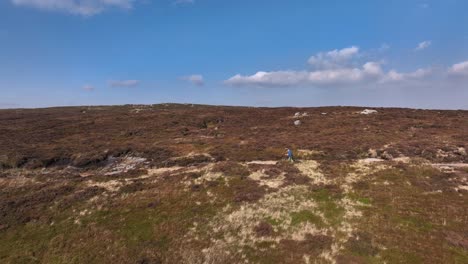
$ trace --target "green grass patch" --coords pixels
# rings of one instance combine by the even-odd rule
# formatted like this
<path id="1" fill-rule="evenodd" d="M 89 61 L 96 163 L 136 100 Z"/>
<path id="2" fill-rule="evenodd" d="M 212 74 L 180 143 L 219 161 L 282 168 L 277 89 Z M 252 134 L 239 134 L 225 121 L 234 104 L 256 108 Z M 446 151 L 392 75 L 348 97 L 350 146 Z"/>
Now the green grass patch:
<path id="1" fill-rule="evenodd" d="M 294 227 L 302 223 L 307 222 L 311 223 L 320 228 L 320 227 L 324 227 L 325 225 L 321 218 L 313 213 L 313 212 L 306 210 L 302 210 L 304 211 L 295 212 L 291 213 L 291 219 L 292 219 L 291 223 Z"/>
<path id="2" fill-rule="evenodd" d="M 274 219 L 270 217 L 266 218 L 265 220 L 263 220 L 273 226 L 277 226 L 281 225 L 283 221 L 276 219 Z"/>
<path id="3" fill-rule="evenodd" d="M 450 247 L 449 250 L 451 252 L 454 264 L 461 264 L 468 263 L 468 251 L 460 248 Z"/>
<path id="4" fill-rule="evenodd" d="M 399 224 L 405 228 L 413 231 L 422 232 L 427 232 L 431 231 L 433 228 L 433 224 L 420 217 L 412 216 L 401 216 L 399 217 L 395 217 L 395 219 Z"/>
<path id="5" fill-rule="evenodd" d="M 372 203 L 372 199 L 368 197 L 362 197 L 358 195 L 355 193 L 350 193 L 346 195 L 348 196 L 348 198 L 352 200 L 356 201 L 365 205 L 371 205 Z"/>
<path id="6" fill-rule="evenodd" d="M 335 226 L 341 223 L 344 213 L 344 209 L 336 203 L 336 200 L 340 198 L 338 196 L 334 196 L 326 189 L 321 189 L 311 193 L 311 197 L 318 203 L 318 208 L 324 215 L 327 221 L 333 226 Z"/>
<path id="7" fill-rule="evenodd" d="M 415 264 L 424 263 L 423 259 L 418 255 L 415 254 L 411 252 L 407 252 L 397 249 L 387 249 L 389 250 L 382 251 L 381 254 L 381 261 L 380 263 L 384 262 L 389 263 L 410 263 Z"/>
<path id="8" fill-rule="evenodd" d="M 328 190 L 326 189 L 319 189 L 321 190 L 317 190 L 311 193 L 311 196 L 315 201 L 320 202 L 328 202 L 332 200 L 331 196 Z"/>

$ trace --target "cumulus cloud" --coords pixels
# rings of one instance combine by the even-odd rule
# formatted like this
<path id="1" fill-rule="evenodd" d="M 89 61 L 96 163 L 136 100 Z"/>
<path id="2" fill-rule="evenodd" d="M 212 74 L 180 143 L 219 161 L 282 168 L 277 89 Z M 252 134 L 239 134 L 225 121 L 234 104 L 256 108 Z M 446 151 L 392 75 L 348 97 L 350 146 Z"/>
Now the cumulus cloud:
<path id="1" fill-rule="evenodd" d="M 336 49 L 331 51 L 325 52 L 321 52 L 309 58 L 308 63 L 313 66 L 319 69 L 328 69 L 333 68 L 340 67 L 351 59 L 359 54 L 359 47 L 355 46 L 350 47 L 339 50 Z"/>
<path id="2" fill-rule="evenodd" d="M 10 0 L 14 5 L 35 8 L 43 10 L 64 12 L 67 13 L 85 16 L 90 16 L 98 14 L 110 8 L 131 9 L 135 0 Z"/>
<path id="3" fill-rule="evenodd" d="M 187 81 L 195 85 L 199 86 L 203 86 L 204 84 L 204 79 L 202 75 L 196 74 L 191 75 L 182 77 L 182 81 L 183 80 Z"/>
<path id="4" fill-rule="evenodd" d="M 94 91 L 95 89 L 95 87 L 91 85 L 87 85 L 89 84 L 85 85 L 81 88 L 84 90 L 87 91 Z"/>
<path id="5" fill-rule="evenodd" d="M 255 86 L 266 87 L 303 85 L 322 86 L 330 86 L 356 84 L 374 84 L 391 82 L 420 79 L 428 75 L 431 71 L 424 69 L 419 69 L 413 72 L 407 73 L 401 73 L 394 70 L 386 73 L 382 70 L 381 63 L 375 62 L 367 62 L 359 68 L 344 68 L 323 70 L 311 71 L 277 71 L 267 72 L 261 71 L 249 76 L 245 76 L 238 74 L 225 81 L 226 84 L 237 86 Z"/>
<path id="6" fill-rule="evenodd" d="M 135 87 L 139 85 L 140 83 L 140 81 L 138 80 L 113 80 L 108 82 L 111 87 Z"/>
<path id="7" fill-rule="evenodd" d="M 395 70 L 385 71 L 382 67 L 383 62 L 369 61 L 358 66 L 352 66 L 356 64 L 356 59 L 361 57 L 357 46 L 353 46 L 344 49 L 325 52 L 321 52 L 309 58 L 308 63 L 316 67 L 312 70 L 295 71 L 291 70 L 277 71 L 260 71 L 252 75 L 244 75 L 238 74 L 226 80 L 225 84 L 236 86 L 282 87 L 302 85 L 315 86 L 335 86 L 355 84 L 370 85 L 376 85 L 406 81 L 412 81 L 424 79 L 433 73 L 432 69 L 418 69 L 412 72 L 399 72 Z M 385 48 L 389 48 L 386 44 Z"/>
<path id="8" fill-rule="evenodd" d="M 468 78 L 468 61 L 464 61 L 453 65 L 448 69 L 448 73 L 451 75 L 456 76 L 467 76 Z"/>
<path id="9" fill-rule="evenodd" d="M 422 79 L 428 76 L 430 76 L 433 71 L 431 68 L 421 68 L 413 72 L 403 73 L 398 72 L 395 70 L 391 70 L 382 78 L 381 82 L 393 82 L 400 81 L 413 80 Z"/>
<path id="10" fill-rule="evenodd" d="M 429 47 L 430 45 L 431 47 L 432 42 L 430 41 L 424 41 L 420 43 L 419 43 L 417 47 L 414 49 L 417 51 L 423 50 Z"/>

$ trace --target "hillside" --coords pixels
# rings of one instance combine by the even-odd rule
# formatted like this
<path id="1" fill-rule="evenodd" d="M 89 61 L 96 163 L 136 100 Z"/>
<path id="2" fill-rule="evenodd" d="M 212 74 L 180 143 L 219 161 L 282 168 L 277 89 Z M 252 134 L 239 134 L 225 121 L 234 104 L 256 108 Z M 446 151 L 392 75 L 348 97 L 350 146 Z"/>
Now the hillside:
<path id="1" fill-rule="evenodd" d="M 445 111 L 390 108 L 374 108 L 376 113 L 363 114 L 360 107 L 266 108 L 168 104 L 152 105 L 103 106 L 0 110 L 0 263 L 468 263 L 468 111 Z M 297 157 L 295 164 L 285 161 L 285 148 L 291 148 Z"/>

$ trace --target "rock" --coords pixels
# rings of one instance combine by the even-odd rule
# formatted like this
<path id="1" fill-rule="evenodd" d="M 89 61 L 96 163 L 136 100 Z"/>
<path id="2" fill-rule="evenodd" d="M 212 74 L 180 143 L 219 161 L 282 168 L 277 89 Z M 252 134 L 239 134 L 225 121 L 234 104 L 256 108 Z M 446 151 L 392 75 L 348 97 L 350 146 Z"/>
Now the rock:
<path id="1" fill-rule="evenodd" d="M 455 155 L 456 154 L 463 156 L 466 156 L 467 154 L 466 149 L 462 147 L 460 147 L 455 151 Z"/>
<path id="2" fill-rule="evenodd" d="M 385 151 L 381 154 L 381 158 L 386 160 L 390 160 L 393 159 L 393 156 L 386 151 Z"/>
<path id="3" fill-rule="evenodd" d="M 299 120 L 295 120 L 294 123 L 295 126 L 297 126 L 301 125 L 301 121 Z"/>
<path id="4" fill-rule="evenodd" d="M 378 155 L 377 150 L 373 149 L 369 149 L 368 153 L 368 157 L 371 158 L 378 158 Z"/>
<path id="5" fill-rule="evenodd" d="M 300 112 L 296 112 L 294 116 L 297 117 L 299 117 L 301 115 Z"/>
<path id="6" fill-rule="evenodd" d="M 325 112 L 321 113 L 321 115 L 328 115 L 326 114 L 328 113 Z"/>
<path id="7" fill-rule="evenodd" d="M 309 113 L 306 112 L 302 113 L 302 116 L 308 116 L 308 114 Z"/>
<path id="8" fill-rule="evenodd" d="M 375 110 L 370 109 L 366 109 L 361 112 L 359 113 L 362 114 L 367 115 L 372 114 L 379 113 Z"/>

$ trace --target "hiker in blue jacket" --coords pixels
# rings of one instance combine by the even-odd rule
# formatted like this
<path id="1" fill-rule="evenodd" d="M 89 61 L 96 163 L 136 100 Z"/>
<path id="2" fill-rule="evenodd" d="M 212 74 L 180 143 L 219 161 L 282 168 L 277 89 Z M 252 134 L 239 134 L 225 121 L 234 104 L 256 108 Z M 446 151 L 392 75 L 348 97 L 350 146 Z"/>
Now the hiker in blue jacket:
<path id="1" fill-rule="evenodd" d="M 294 162 L 294 159 L 292 150 L 291 150 L 288 148 L 286 148 L 287 152 L 288 161 L 293 162 Z"/>

